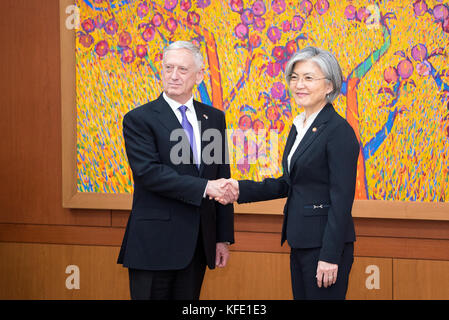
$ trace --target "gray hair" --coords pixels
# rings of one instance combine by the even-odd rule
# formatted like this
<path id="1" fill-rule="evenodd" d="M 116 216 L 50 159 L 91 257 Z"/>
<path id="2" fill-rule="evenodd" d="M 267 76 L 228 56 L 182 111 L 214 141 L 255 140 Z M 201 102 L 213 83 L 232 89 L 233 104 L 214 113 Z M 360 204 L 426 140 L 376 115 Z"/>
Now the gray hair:
<path id="1" fill-rule="evenodd" d="M 168 46 L 164 48 L 163 53 L 163 59 L 165 59 L 166 52 L 172 50 L 182 49 L 186 49 L 190 51 L 192 53 L 195 63 L 199 71 L 203 66 L 203 57 L 200 48 L 188 41 L 175 41 Z"/>
<path id="2" fill-rule="evenodd" d="M 328 51 L 315 47 L 307 47 L 299 51 L 294 54 L 287 63 L 285 70 L 285 78 L 288 84 L 289 83 L 294 67 L 297 62 L 309 60 L 315 62 L 319 67 L 325 76 L 326 80 L 331 82 L 333 87 L 333 91 L 326 96 L 328 102 L 332 102 L 337 98 L 340 93 L 342 85 L 343 79 L 342 72 L 339 64 L 337 60 L 333 54 Z"/>

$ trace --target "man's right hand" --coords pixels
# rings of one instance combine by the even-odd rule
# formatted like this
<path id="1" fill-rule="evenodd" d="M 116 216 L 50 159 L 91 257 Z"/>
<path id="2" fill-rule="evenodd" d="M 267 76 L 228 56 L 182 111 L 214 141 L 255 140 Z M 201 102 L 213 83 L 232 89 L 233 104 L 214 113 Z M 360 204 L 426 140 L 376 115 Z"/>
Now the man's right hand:
<path id="1" fill-rule="evenodd" d="M 231 179 L 222 179 L 216 180 L 209 180 L 206 189 L 206 194 L 210 199 L 214 199 L 224 205 L 231 203 L 237 200 L 239 192 L 238 189 L 238 181 Z"/>
<path id="2" fill-rule="evenodd" d="M 221 192 L 219 192 L 217 196 L 213 196 L 214 199 L 220 203 L 224 205 L 235 202 L 238 199 L 239 195 L 239 185 L 237 180 L 233 179 L 219 179 L 221 180 L 216 180 L 213 182 L 218 182 L 218 188 L 219 188 Z"/>

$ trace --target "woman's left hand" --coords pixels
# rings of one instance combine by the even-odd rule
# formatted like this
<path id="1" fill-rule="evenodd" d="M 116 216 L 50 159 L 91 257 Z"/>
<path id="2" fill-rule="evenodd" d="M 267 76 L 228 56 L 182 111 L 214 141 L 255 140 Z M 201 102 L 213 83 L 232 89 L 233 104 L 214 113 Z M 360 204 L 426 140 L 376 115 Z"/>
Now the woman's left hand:
<path id="1" fill-rule="evenodd" d="M 326 288 L 336 283 L 338 270 L 338 265 L 322 261 L 318 261 L 318 263 L 316 275 L 318 287 L 321 288 L 323 284 L 325 288 Z"/>

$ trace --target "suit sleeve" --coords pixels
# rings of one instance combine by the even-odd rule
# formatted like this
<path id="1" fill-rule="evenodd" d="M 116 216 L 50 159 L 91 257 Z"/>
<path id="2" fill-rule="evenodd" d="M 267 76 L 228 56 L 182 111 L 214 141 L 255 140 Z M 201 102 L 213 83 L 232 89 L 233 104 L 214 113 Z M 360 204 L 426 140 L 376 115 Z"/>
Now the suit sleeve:
<path id="1" fill-rule="evenodd" d="M 130 112 L 124 116 L 123 125 L 123 132 L 127 157 L 132 170 L 134 179 L 139 181 L 146 189 L 164 196 L 188 203 L 196 206 L 200 206 L 203 198 L 203 194 L 208 180 L 188 175 L 181 175 L 172 168 L 162 163 L 161 164 L 159 153 L 152 130 L 149 125 L 145 123 L 142 116 L 136 112 Z"/>
<path id="2" fill-rule="evenodd" d="M 337 127 L 331 135 L 327 145 L 331 207 L 329 208 L 327 224 L 323 236 L 323 244 L 320 253 L 320 260 L 331 263 L 338 264 L 343 250 L 347 227 L 352 223 L 352 217 L 351 212 L 355 194 L 357 163 L 359 152 L 359 146 L 358 141 L 352 128 L 349 124 L 345 122 Z"/>
<path id="3" fill-rule="evenodd" d="M 239 196 L 238 203 L 245 203 L 252 202 L 263 201 L 287 197 L 289 189 L 289 185 L 286 178 L 286 174 L 284 171 L 284 175 L 278 178 L 267 178 L 260 182 L 253 181 L 249 180 L 239 180 Z"/>
<path id="4" fill-rule="evenodd" d="M 227 242 L 234 243 L 234 209 L 233 204 L 223 205 L 218 202 L 215 202 L 216 207 L 217 219 L 216 228 L 217 242 Z M 223 113 L 223 118 L 221 122 L 221 126 L 220 130 L 222 139 L 222 150 L 224 150 L 222 156 L 222 160 L 218 167 L 217 179 L 223 178 L 227 179 L 231 177 L 230 171 L 230 167 L 226 160 L 228 153 L 226 139 L 227 141 L 226 126 L 226 121 Z"/>

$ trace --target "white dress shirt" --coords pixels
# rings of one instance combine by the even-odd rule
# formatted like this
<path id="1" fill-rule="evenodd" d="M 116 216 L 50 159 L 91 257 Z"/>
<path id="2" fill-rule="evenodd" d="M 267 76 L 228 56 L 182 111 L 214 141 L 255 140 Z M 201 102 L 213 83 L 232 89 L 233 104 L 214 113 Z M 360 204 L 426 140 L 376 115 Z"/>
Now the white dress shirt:
<path id="1" fill-rule="evenodd" d="M 287 159 L 288 163 L 288 170 L 290 173 L 290 165 L 291 159 L 297 148 L 304 136 L 307 131 L 319 113 L 324 107 L 312 114 L 308 117 L 307 121 L 305 121 L 305 115 L 306 117 L 305 111 L 300 114 L 293 120 L 293 124 L 295 125 L 297 133 L 295 141 L 291 149 Z"/>
<path id="2" fill-rule="evenodd" d="M 184 104 L 180 104 L 180 103 L 170 98 L 163 91 L 163 97 L 172 109 L 176 116 L 180 124 L 182 124 L 182 114 L 178 107 L 185 105 L 187 108 L 186 112 L 186 116 L 188 120 L 192 126 L 197 150 L 198 162 L 201 163 L 201 145 L 200 130 L 199 123 L 197 119 L 195 109 L 193 103 L 193 96 Z"/>

